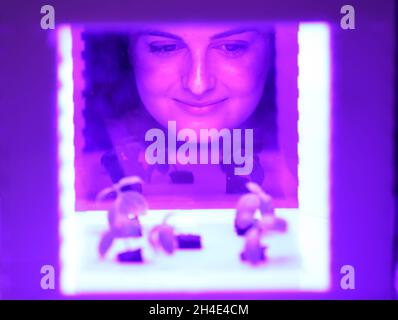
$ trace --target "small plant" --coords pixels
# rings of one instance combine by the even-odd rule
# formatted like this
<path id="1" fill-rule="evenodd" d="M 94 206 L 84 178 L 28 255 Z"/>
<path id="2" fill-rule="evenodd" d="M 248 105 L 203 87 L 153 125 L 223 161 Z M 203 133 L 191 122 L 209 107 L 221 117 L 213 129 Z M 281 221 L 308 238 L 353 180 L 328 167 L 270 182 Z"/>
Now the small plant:
<path id="1" fill-rule="evenodd" d="M 256 265 L 266 261 L 265 251 L 267 247 L 263 246 L 261 242 L 261 231 L 257 228 L 251 228 L 247 233 L 245 237 L 245 243 L 244 248 L 241 254 L 241 259 L 253 265 Z"/>
<path id="2" fill-rule="evenodd" d="M 263 191 L 259 185 L 253 182 L 249 182 L 245 185 L 250 192 L 241 196 L 237 204 L 235 220 L 235 229 L 238 235 L 245 236 L 245 243 L 244 248 L 241 254 L 241 259 L 252 264 L 257 264 L 262 261 L 266 261 L 265 251 L 266 247 L 261 244 L 262 239 L 268 232 L 285 232 L 287 228 L 286 220 L 276 217 L 272 201 L 272 197 Z M 256 218 L 256 212 L 260 211 L 260 218 Z"/>
<path id="3" fill-rule="evenodd" d="M 138 192 L 130 190 L 122 191 L 123 188 L 136 184 L 142 184 L 141 177 L 133 176 L 123 178 L 117 183 L 110 187 L 103 190 L 98 194 L 97 199 L 99 201 L 104 199 L 111 193 L 116 192 L 116 198 L 111 208 L 108 212 L 108 216 L 109 230 L 103 234 L 99 245 L 99 253 L 102 258 L 107 252 L 116 238 L 134 238 L 142 236 L 142 230 L 139 217 L 147 213 L 148 205 L 144 197 Z"/>
<path id="4" fill-rule="evenodd" d="M 174 253 L 177 247 L 177 243 L 174 229 L 171 225 L 167 224 L 167 221 L 172 214 L 168 214 L 164 219 L 162 223 L 152 228 L 149 233 L 149 242 L 152 247 L 155 251 L 160 251 L 170 255 Z"/>

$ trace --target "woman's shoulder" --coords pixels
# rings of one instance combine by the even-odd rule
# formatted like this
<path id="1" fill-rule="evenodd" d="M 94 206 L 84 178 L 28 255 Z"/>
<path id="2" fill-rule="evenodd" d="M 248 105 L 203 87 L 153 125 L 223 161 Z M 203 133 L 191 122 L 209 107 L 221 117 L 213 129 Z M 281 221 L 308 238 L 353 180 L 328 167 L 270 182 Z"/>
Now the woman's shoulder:
<path id="1" fill-rule="evenodd" d="M 292 196 L 296 196 L 297 192 L 298 180 L 296 175 L 293 170 L 289 167 L 287 160 L 284 154 L 278 150 L 274 151 L 264 151 L 258 154 L 258 160 L 263 169 L 265 173 L 264 180 L 262 184 L 263 188 L 271 194 L 280 197 Z"/>

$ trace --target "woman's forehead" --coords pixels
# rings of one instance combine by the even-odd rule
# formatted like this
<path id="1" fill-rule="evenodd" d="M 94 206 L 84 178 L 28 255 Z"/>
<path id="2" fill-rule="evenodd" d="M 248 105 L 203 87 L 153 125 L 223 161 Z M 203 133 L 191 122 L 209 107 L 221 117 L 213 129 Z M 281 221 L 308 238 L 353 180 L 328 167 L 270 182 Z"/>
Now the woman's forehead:
<path id="1" fill-rule="evenodd" d="M 142 34 L 147 34 L 157 36 L 171 37 L 176 36 L 176 38 L 186 38 L 195 35 L 200 35 L 210 38 L 218 38 L 231 36 L 248 32 L 263 31 L 270 31 L 270 27 L 266 25 L 259 23 L 230 22 L 226 23 L 213 23 L 209 22 L 205 23 L 153 23 L 142 26 L 139 31 Z"/>

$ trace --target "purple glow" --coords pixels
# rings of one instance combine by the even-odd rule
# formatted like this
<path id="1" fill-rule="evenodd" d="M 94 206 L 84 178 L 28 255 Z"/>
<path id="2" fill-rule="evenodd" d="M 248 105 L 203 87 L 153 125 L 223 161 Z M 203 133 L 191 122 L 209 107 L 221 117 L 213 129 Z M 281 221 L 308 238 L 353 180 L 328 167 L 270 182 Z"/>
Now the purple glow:
<path id="1" fill-rule="evenodd" d="M 74 293 L 75 265 L 76 261 L 74 261 L 75 253 L 78 247 L 77 239 L 75 235 L 75 227 L 74 223 L 75 209 L 75 187 L 74 144 L 74 126 L 73 75 L 72 42 L 72 31 L 70 26 L 60 26 L 57 31 L 58 55 L 58 67 L 57 71 L 58 85 L 58 96 L 57 100 L 58 120 L 58 137 L 59 181 L 59 196 L 60 242 L 61 246 L 60 251 L 60 264 L 62 269 L 61 278 L 61 291 L 64 293 Z"/>
<path id="2" fill-rule="evenodd" d="M 298 194 L 300 211 L 302 215 L 299 231 L 301 251 L 304 258 L 306 271 L 303 275 L 303 280 L 310 288 L 323 290 L 330 288 L 330 244 L 329 230 L 330 212 L 329 196 L 330 180 L 329 176 L 330 142 L 330 33 L 327 24 L 315 24 L 300 24 L 298 33 L 299 51 L 298 59 L 299 71 L 298 81 L 299 95 L 298 103 L 299 115 L 298 127 L 299 137 L 298 149 L 299 159 L 298 173 L 299 181 L 299 190 Z M 311 223 L 315 218 L 324 224 L 322 229 L 311 227 Z"/>
<path id="3" fill-rule="evenodd" d="M 70 26 L 60 27 L 58 33 L 58 79 L 59 83 L 58 96 L 60 226 L 61 238 L 61 289 L 64 294 L 75 294 L 91 292 L 192 292 L 227 291 L 301 290 L 322 291 L 328 290 L 330 286 L 329 209 L 329 187 L 330 91 L 330 67 L 329 28 L 324 24 L 300 24 L 298 36 L 300 51 L 298 62 L 300 73 L 298 80 L 299 97 L 298 104 L 299 111 L 298 132 L 300 139 L 298 147 L 299 203 L 299 209 L 279 209 L 276 213 L 287 219 L 293 231 L 285 240 L 278 237 L 275 241 L 278 249 L 298 259 L 288 262 L 288 268 L 277 265 L 270 266 L 270 272 L 259 275 L 258 270 L 251 270 L 233 260 L 241 245 L 240 241 L 231 234 L 228 250 L 220 252 L 211 248 L 213 244 L 205 242 L 203 254 L 200 261 L 205 265 L 204 274 L 196 279 L 188 274 L 183 266 L 189 264 L 191 260 L 188 254 L 173 260 L 157 260 L 145 269 L 137 269 L 136 276 L 131 276 L 131 271 L 110 261 L 105 261 L 103 265 L 94 257 L 97 237 L 94 235 L 106 227 L 105 212 L 89 211 L 77 218 L 75 207 L 75 170 L 74 121 L 72 41 L 72 30 Z M 233 211 L 227 208 L 220 210 L 190 210 L 180 211 L 174 222 L 185 232 L 201 230 L 210 235 L 210 239 L 217 240 L 209 222 L 227 230 L 232 224 Z M 221 261 L 227 266 L 232 266 L 232 271 L 224 276 L 214 272 L 212 261 Z M 163 210 L 150 210 L 148 217 L 144 222 L 148 228 L 155 222 L 162 219 Z M 289 245 L 297 235 L 300 241 L 298 251 Z M 192 82 L 198 79 L 198 72 Z M 185 214 L 189 214 L 188 221 Z"/>

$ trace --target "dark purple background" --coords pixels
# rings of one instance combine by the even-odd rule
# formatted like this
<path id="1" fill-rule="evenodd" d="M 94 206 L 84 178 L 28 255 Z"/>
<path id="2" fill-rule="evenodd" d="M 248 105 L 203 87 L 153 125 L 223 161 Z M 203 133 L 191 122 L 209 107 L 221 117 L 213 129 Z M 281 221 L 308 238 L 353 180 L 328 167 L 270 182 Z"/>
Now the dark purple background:
<path id="1" fill-rule="evenodd" d="M 373 1 L 349 1 L 356 8 L 357 30 L 349 31 L 340 30 L 340 8 L 346 1 L 286 1 L 195 1 L 113 1 L 109 1 L 66 1 L 8 1 L 1 4 L 0 15 L 0 156 L 1 270 L 4 278 L 0 298 L 21 299 L 61 298 L 57 290 L 45 291 L 40 288 L 40 267 L 46 263 L 58 267 L 56 134 L 55 107 L 56 97 L 55 48 L 49 36 L 55 32 L 40 30 L 40 6 L 51 3 L 55 8 L 56 23 L 69 22 L 177 19 L 271 19 L 276 21 L 327 20 L 333 25 L 333 93 L 332 226 L 332 268 L 333 273 L 332 292 L 323 294 L 298 293 L 260 294 L 185 295 L 186 298 L 393 298 L 392 270 L 394 211 L 394 97 L 395 45 L 394 4 L 393 0 Z M 346 291 L 340 289 L 340 267 L 346 264 L 354 265 L 356 272 L 356 290 Z M 163 295 L 146 295 L 134 298 L 167 297 Z M 166 298 L 181 298 L 178 294 Z"/>

